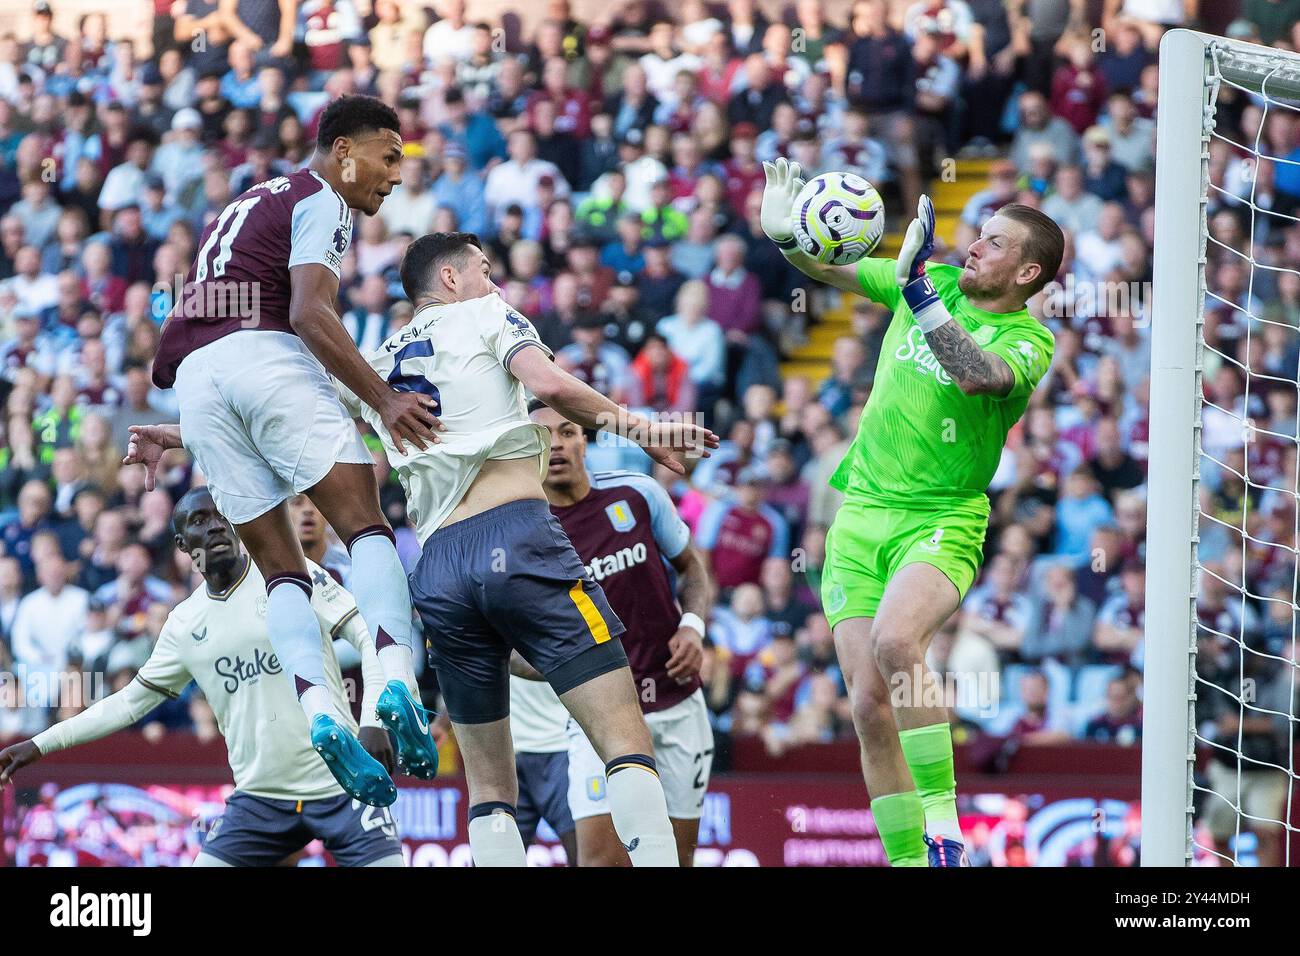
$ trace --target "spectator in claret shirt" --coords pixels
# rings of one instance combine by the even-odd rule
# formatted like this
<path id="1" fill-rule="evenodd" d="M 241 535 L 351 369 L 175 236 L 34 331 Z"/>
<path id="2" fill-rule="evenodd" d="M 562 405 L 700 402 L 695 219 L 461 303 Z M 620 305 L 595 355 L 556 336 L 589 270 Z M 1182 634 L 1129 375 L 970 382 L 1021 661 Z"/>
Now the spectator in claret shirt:
<path id="1" fill-rule="evenodd" d="M 718 31 L 707 40 L 703 48 L 701 66 L 697 73 L 701 93 L 713 103 L 724 106 L 730 98 L 743 66 L 743 60 L 734 55 L 730 37 L 725 31 Z"/>
<path id="2" fill-rule="evenodd" d="M 1099 611 L 1093 636 L 1093 648 L 1102 663 L 1129 664 L 1144 638 L 1145 614 L 1145 569 L 1140 561 L 1131 560 L 1125 562 L 1120 572 L 1121 592 L 1108 599 Z"/>
<path id="3" fill-rule="evenodd" d="M 109 622 L 125 637 L 135 637 L 144 632 L 148 609 L 156 603 L 168 604 L 171 599 L 171 587 L 150 573 L 150 552 L 143 544 L 133 543 L 125 547 L 117 558 L 117 578 L 103 585 L 93 595 L 109 609 Z"/>
<path id="4" fill-rule="evenodd" d="M 784 439 L 777 439 L 771 443 L 763 459 L 763 465 L 770 482 L 766 494 L 765 501 L 782 515 L 792 530 L 792 537 L 800 536 L 807 516 L 811 493 L 807 482 L 801 478 L 791 443 Z"/>
<path id="5" fill-rule="evenodd" d="M 1020 684 L 1020 703 L 1019 712 L 1010 730 L 1010 736 L 1027 745 L 1061 744 L 1069 741 L 1069 733 L 1064 715 L 1048 709 L 1049 697 L 1049 684 L 1046 676 L 1041 671 L 1034 671 L 1022 676 Z"/>
<path id="6" fill-rule="evenodd" d="M 889 179 L 888 158 L 885 147 L 879 140 L 870 137 L 867 113 L 853 108 L 845 113 L 842 132 L 825 143 L 820 164 L 822 168 L 853 172 L 873 183 L 880 183 Z"/>
<path id="7" fill-rule="evenodd" d="M 557 364 L 596 390 L 620 403 L 625 402 L 629 379 L 630 359 L 624 349 L 605 340 L 604 321 L 598 314 L 586 313 L 578 318 L 572 329 L 573 342 L 555 354 Z"/>
<path id="8" fill-rule="evenodd" d="M 709 313 L 726 331 L 729 342 L 743 346 L 760 328 L 761 285 L 757 277 L 744 268 L 746 248 L 743 240 L 732 233 L 719 239 L 716 244 L 716 262 L 708 276 L 709 298 Z"/>
<path id="9" fill-rule="evenodd" d="M 1053 77 L 1051 97 L 1052 112 L 1069 123 L 1079 135 L 1096 123 L 1106 99 L 1107 93 L 1105 78 L 1095 67 L 1090 39 L 1085 36 L 1074 39 L 1069 45 L 1068 62 L 1059 67 Z"/>
<path id="10" fill-rule="evenodd" d="M 719 587 L 728 588 L 747 583 L 756 584 L 760 583 L 763 564 L 768 560 L 789 561 L 789 527 L 781 515 L 762 501 L 768 479 L 759 468 L 750 467 L 741 471 L 737 478 L 737 486 L 731 499 L 714 502 L 702 515 L 697 533 L 697 541 L 709 560 Z"/>
<path id="11" fill-rule="evenodd" d="M 1141 740 L 1143 715 L 1141 702 L 1137 695 L 1135 682 L 1124 675 L 1112 680 L 1107 687 L 1105 711 L 1087 722 L 1082 735 L 1083 739 L 1099 743 L 1115 743 L 1129 747 Z"/>
<path id="12" fill-rule="evenodd" d="M 1025 631 L 1030 619 L 1031 605 L 1029 598 L 1017 590 L 1018 568 L 1015 560 L 1007 554 L 997 554 L 990 563 L 983 582 L 969 593 L 962 606 L 960 626 L 964 633 L 987 640 L 1004 660 L 1014 660 L 1018 658 Z"/>

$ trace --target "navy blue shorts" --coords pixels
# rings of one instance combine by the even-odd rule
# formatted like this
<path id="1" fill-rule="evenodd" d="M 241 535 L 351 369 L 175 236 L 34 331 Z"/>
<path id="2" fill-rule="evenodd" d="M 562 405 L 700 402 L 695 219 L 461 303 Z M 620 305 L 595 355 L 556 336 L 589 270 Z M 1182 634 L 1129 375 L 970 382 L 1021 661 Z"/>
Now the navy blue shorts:
<path id="1" fill-rule="evenodd" d="M 513 501 L 438 530 L 425 541 L 421 557 L 409 579 L 413 603 L 421 618 L 448 714 L 455 723 L 484 723 L 503 719 L 509 715 L 508 661 L 512 648 L 544 676 L 559 695 L 599 675 L 628 665 L 619 637 L 626 629 L 611 609 L 601 588 L 592 580 L 569 539 L 543 499 Z"/>
<path id="2" fill-rule="evenodd" d="M 538 753 L 522 752 L 515 755 L 518 784 L 518 799 L 516 807 L 516 820 L 524 845 L 530 844 L 535 834 L 539 820 L 544 819 L 558 837 L 576 829 L 568 804 L 569 764 L 567 750 L 553 753 Z"/>
<path id="3" fill-rule="evenodd" d="M 266 798 L 236 791 L 227 800 L 224 812 L 210 827 L 202 851 L 233 866 L 248 867 L 274 866 L 319 838 L 339 866 L 363 866 L 392 855 L 401 855 L 402 848 L 395 823 L 388 809 L 364 805 L 345 794 L 321 799 L 298 801 Z"/>

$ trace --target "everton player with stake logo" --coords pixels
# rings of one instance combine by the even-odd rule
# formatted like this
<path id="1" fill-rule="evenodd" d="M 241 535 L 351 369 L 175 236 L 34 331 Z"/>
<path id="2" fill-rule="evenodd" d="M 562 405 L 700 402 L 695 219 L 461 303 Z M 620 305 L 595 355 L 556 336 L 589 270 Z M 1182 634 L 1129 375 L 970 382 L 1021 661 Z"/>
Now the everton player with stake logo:
<path id="1" fill-rule="evenodd" d="M 20 769 L 49 754 L 95 740 L 131 726 L 168 698 L 176 698 L 193 678 L 211 706 L 226 744 L 236 789 L 227 800 L 224 814 L 210 826 L 194 866 L 274 866 L 319 838 L 341 866 L 404 866 L 404 861 L 395 823 L 388 809 L 368 806 L 344 792 L 309 744 L 307 722 L 268 637 L 266 584 L 256 565 L 241 550 L 232 526 L 217 510 L 209 491 L 201 486 L 183 496 L 172 513 L 176 548 L 192 556 L 205 582 L 171 612 L 147 661 L 126 687 L 35 736 L 0 751 L 0 788 Z M 379 765 L 393 767 L 393 747 L 374 713 L 382 685 L 382 670 L 365 625 L 350 594 L 315 564 L 307 563 L 315 581 L 311 609 L 328 692 L 344 726 Z M 346 692 L 333 647 L 334 638 L 344 639 L 360 652 L 364 679 L 361 729 L 352 721 Z"/>

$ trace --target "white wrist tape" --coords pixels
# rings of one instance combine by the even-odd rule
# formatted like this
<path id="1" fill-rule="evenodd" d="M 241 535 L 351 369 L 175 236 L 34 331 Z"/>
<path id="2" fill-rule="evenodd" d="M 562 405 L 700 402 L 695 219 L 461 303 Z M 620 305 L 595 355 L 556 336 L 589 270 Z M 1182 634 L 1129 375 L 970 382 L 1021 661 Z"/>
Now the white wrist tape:
<path id="1" fill-rule="evenodd" d="M 946 307 L 941 300 L 936 299 L 933 303 L 924 308 L 918 313 L 914 312 L 914 318 L 923 333 L 928 333 L 951 321 L 952 317 Z"/>
<path id="2" fill-rule="evenodd" d="M 702 639 L 705 635 L 705 623 L 699 616 L 690 612 L 683 614 L 679 622 L 679 628 L 688 627 L 697 630 Z"/>

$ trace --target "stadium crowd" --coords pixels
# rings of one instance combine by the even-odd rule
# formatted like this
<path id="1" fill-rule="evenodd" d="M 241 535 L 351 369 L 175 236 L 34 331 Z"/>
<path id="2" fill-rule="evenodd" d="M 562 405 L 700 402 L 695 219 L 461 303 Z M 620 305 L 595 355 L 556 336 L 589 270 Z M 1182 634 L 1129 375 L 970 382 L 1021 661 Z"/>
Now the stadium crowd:
<path id="1" fill-rule="evenodd" d="M 119 467 L 129 424 L 177 420 L 176 398 L 149 380 L 158 334 L 205 225 L 240 191 L 309 160 L 322 107 L 341 93 L 375 93 L 399 109 L 406 146 L 402 183 L 374 218 L 360 217 L 341 280 L 341 317 L 360 349 L 372 349 L 412 317 L 396 274 L 406 242 L 428 231 L 463 229 L 483 235 L 506 299 L 532 319 L 560 363 L 614 399 L 661 412 L 700 412 L 728 440 L 684 480 L 660 473 L 724 589 L 709 630 L 705 688 L 719 734 L 762 733 L 772 751 L 853 734 L 844 687 L 818 597 L 818 571 L 839 494 L 826 486 L 870 393 L 888 315 L 866 299 L 853 301 L 851 333 L 834 342 L 831 375 L 818 382 L 780 367 L 838 295 L 806 286 L 758 227 L 763 161 L 786 155 L 814 173 L 852 169 L 882 188 L 896 229 L 952 158 L 986 165 L 988 182 L 967 204 L 943 260 L 959 263 L 986 216 L 1009 200 L 1041 207 L 1068 232 L 1060 285 L 1030 305 L 1056 334 L 1055 362 L 1010 441 L 990 491 L 993 511 L 982 576 L 933 646 L 932 665 L 958 677 L 954 716 L 996 761 L 1012 747 L 1073 738 L 1130 745 L 1140 736 L 1157 42 L 1164 27 L 1182 22 L 1184 3 L 1152 0 L 801 0 L 785 5 L 620 2 L 584 23 L 564 0 L 548 0 L 534 28 L 478 18 L 472 0 L 237 2 L 233 16 L 210 0 L 158 3 L 152 47 L 115 36 L 106 14 L 85 15 L 79 33 L 59 34 L 42 0 L 29 37 L 0 36 L 0 510 L 0 671 L 104 673 L 118 687 L 146 657 L 168 609 L 194 585 L 187 558 L 172 549 L 171 503 L 200 478 L 183 453 L 169 453 L 158 488 L 145 492 L 143 469 Z M 1240 659 L 1274 702 L 1293 670 L 1296 405 L 1300 272 L 1300 228 L 1280 217 L 1300 207 L 1300 124 L 1297 115 L 1225 89 L 1212 156 L 1206 399 L 1203 486 L 1201 675 L 1235 677 Z M 1300 0 L 1243 0 L 1228 35 L 1300 48 Z M 346 581 L 347 560 L 306 501 L 294 508 L 307 552 Z M 1242 733 L 1253 759 L 1287 766 L 1285 722 L 1250 717 Z M 1203 734 L 1237 748 L 1236 700 L 1209 693 L 1197 705 Z M 417 552 L 399 488 L 374 442 L 386 505 L 408 560 Z M 185 699 L 148 723 L 214 732 L 202 700 Z M 56 712 L 0 705 L 0 734 L 39 730 Z M 645 467 L 639 453 L 602 439 L 592 441 L 590 467 Z M 1261 152 L 1292 163 L 1254 162 L 1244 146 L 1259 138 Z"/>

